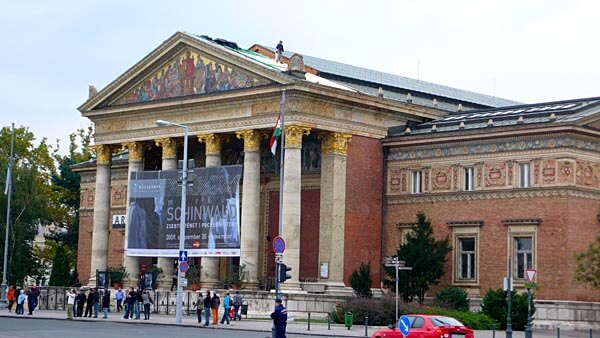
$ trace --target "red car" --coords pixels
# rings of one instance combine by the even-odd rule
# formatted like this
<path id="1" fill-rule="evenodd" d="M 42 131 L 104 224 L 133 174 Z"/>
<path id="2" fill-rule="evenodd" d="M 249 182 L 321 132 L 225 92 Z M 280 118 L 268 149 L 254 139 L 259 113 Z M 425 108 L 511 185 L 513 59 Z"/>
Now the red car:
<path id="1" fill-rule="evenodd" d="M 407 338 L 474 338 L 473 330 L 466 327 L 462 323 L 451 317 L 436 315 L 407 315 L 412 325 Z M 401 331 L 397 327 L 393 328 L 379 330 L 372 334 L 372 338 L 403 338 Z"/>

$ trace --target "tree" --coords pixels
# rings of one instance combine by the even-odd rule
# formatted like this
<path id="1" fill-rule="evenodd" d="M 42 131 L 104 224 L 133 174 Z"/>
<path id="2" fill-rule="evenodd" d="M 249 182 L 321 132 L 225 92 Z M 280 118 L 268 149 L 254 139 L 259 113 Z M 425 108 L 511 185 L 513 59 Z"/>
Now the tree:
<path id="1" fill-rule="evenodd" d="M 574 280 L 578 282 L 591 284 L 595 289 L 600 289 L 600 236 L 598 236 L 595 242 L 590 243 L 587 251 L 576 255 L 577 264 L 575 270 Z"/>
<path id="2" fill-rule="evenodd" d="M 442 240 L 438 241 L 433 237 L 433 230 L 430 220 L 427 219 L 424 213 L 420 212 L 417 215 L 417 224 L 412 227 L 412 231 L 407 235 L 406 242 L 400 246 L 397 252 L 398 259 L 405 262 L 406 266 L 413 269 L 409 271 L 402 269 L 399 273 L 399 288 L 405 301 L 412 301 L 416 295 L 421 303 L 431 285 L 437 284 L 444 273 L 444 265 L 448 253 L 451 249 L 448 237 Z M 394 267 L 385 269 L 389 276 L 395 277 Z M 387 285 L 395 283 L 387 281 Z"/>
<path id="3" fill-rule="evenodd" d="M 366 264 L 362 263 L 361 264 L 357 272 L 356 268 L 349 278 L 349 282 L 351 286 L 357 295 L 361 297 L 371 298 L 372 296 L 371 285 L 372 287 L 372 279 L 370 273 L 370 262 Z"/>
<path id="4" fill-rule="evenodd" d="M 68 286 L 72 285 L 69 262 L 63 246 L 58 246 L 55 253 L 54 257 L 52 261 L 52 271 L 50 277 L 49 286 Z"/>

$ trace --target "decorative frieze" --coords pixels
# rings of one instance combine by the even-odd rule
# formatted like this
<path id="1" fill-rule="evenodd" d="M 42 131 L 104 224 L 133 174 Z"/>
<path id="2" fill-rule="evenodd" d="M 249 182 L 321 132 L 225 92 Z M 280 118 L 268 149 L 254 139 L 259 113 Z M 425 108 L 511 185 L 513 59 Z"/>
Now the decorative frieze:
<path id="1" fill-rule="evenodd" d="M 112 187 L 111 192 L 111 207 L 115 207 L 126 206 L 127 186 L 123 185 L 121 186 Z"/>
<path id="2" fill-rule="evenodd" d="M 450 191 L 452 188 L 452 168 L 448 166 L 449 167 L 435 167 L 431 169 L 431 176 L 432 182 L 431 180 L 432 191 L 436 192 L 443 191 Z"/>
<path id="3" fill-rule="evenodd" d="M 558 169 L 557 184 L 575 184 L 575 165 L 573 161 L 569 160 L 560 160 L 562 161 L 557 161 Z"/>
<path id="4" fill-rule="evenodd" d="M 598 187 L 598 174 L 599 176 L 598 164 L 593 164 L 589 162 L 585 161 L 576 161 L 576 184 L 580 186 L 587 186 Z"/>
<path id="5" fill-rule="evenodd" d="M 311 128 L 294 125 L 284 126 L 285 134 L 285 148 L 302 148 L 302 135 L 309 135 Z"/>
<path id="6" fill-rule="evenodd" d="M 486 163 L 484 167 L 485 175 L 485 183 L 486 187 L 506 187 L 506 164 L 503 162 L 499 163 Z"/>
<path id="7" fill-rule="evenodd" d="M 347 155 L 347 150 L 348 146 L 352 139 L 352 135 L 348 134 L 344 134 L 332 132 L 328 132 L 324 133 L 319 133 L 318 138 L 321 142 L 321 148 L 322 154 L 328 154 Z"/>

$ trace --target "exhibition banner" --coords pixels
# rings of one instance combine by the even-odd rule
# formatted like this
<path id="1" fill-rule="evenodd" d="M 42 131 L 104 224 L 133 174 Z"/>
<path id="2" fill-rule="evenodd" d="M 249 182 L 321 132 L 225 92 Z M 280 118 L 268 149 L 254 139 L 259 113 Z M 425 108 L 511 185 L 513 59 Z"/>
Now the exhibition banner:
<path id="1" fill-rule="evenodd" d="M 188 182 L 186 198 L 186 210 L 185 249 L 189 251 L 189 256 L 240 256 L 239 184 L 242 173 L 242 165 L 226 166 L 194 169 L 193 181 Z M 129 204 L 127 228 L 127 256 L 151 256 L 178 257 L 181 213 L 181 196 L 180 173 L 176 170 L 132 172 L 129 179 Z"/>

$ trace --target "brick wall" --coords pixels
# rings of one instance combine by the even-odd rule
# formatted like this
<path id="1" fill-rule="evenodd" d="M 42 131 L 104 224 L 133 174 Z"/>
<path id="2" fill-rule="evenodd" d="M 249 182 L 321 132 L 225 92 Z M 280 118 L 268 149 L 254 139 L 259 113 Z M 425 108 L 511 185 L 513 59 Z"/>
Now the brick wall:
<path id="1" fill-rule="evenodd" d="M 359 267 L 361 263 L 371 262 L 371 270 L 374 287 L 379 287 L 381 259 L 380 251 L 382 206 L 383 156 L 380 140 L 357 136 L 353 136 L 348 148 L 346 175 L 346 205 L 344 263 L 344 279 L 346 284 L 352 272 Z"/>

